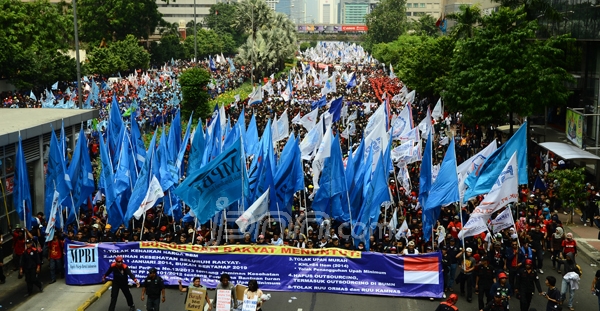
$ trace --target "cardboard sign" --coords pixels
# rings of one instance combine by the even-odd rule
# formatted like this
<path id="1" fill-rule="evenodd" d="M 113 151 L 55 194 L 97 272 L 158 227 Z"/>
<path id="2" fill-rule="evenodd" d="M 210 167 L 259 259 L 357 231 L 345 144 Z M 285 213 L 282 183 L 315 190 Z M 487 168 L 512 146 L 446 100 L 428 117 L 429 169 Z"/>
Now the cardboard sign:
<path id="1" fill-rule="evenodd" d="M 188 287 L 186 304 L 185 306 L 185 310 L 194 311 L 204 311 L 205 300 L 206 294 L 206 290 L 204 289 L 195 289 L 197 288 Z"/>
<path id="2" fill-rule="evenodd" d="M 237 300 L 240 301 L 242 301 L 244 296 L 245 291 L 247 288 L 246 286 L 239 284 L 238 283 L 235 287 Z"/>
<path id="3" fill-rule="evenodd" d="M 246 294 L 245 296 L 244 294 L 242 311 L 256 311 L 257 309 L 258 298 L 257 296 L 251 299 L 248 298 Z"/>
<path id="4" fill-rule="evenodd" d="M 223 290 L 217 290 L 216 299 L 217 299 L 216 306 L 216 311 L 230 311 L 231 309 L 231 291 L 229 290 L 225 290 L 221 289 Z"/>

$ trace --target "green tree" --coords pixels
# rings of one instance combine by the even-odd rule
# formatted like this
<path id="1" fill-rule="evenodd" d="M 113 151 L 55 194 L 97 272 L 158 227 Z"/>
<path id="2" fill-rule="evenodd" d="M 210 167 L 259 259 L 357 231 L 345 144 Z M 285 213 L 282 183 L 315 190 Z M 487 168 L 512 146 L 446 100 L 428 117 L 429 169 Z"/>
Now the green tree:
<path id="1" fill-rule="evenodd" d="M 402 80 L 409 88 L 418 90 L 420 94 L 430 98 L 439 96 L 444 88 L 446 79 L 451 71 L 451 61 L 454 51 L 456 40 L 450 36 L 441 36 L 434 39 L 427 39 L 417 46 L 412 59 L 406 61 L 405 71 L 403 73 Z"/>
<path id="2" fill-rule="evenodd" d="M 415 34 L 424 36 L 428 36 L 437 37 L 440 32 L 439 28 L 435 25 L 437 20 L 429 14 L 426 14 L 422 16 L 417 20 L 409 23 L 409 28 L 414 31 Z"/>
<path id="3" fill-rule="evenodd" d="M 556 170 L 547 175 L 551 179 L 558 180 L 559 185 L 555 186 L 557 198 L 562 202 L 562 206 L 568 209 L 570 212 L 569 222 L 573 224 L 573 215 L 574 209 L 580 206 L 585 200 L 587 196 L 587 192 L 585 190 L 585 168 L 576 168 L 574 169 L 566 169 Z"/>
<path id="4" fill-rule="evenodd" d="M 180 36 L 169 35 L 161 38 L 160 42 L 152 42 L 151 49 L 151 64 L 161 65 L 168 61 L 172 59 L 183 59 L 185 56 L 185 52 L 183 44 L 180 41 Z"/>
<path id="5" fill-rule="evenodd" d="M 212 111 L 212 107 L 208 107 L 209 97 L 207 90 L 207 86 L 210 80 L 210 73 L 203 68 L 196 67 L 185 70 L 180 76 L 179 80 L 181 87 L 183 98 L 181 105 L 182 115 L 183 118 L 187 118 L 191 115 L 192 111 L 196 117 L 205 118 L 211 115 Z"/>
<path id="6" fill-rule="evenodd" d="M 459 12 L 447 15 L 447 19 L 454 20 L 456 24 L 452 27 L 451 32 L 452 35 L 458 38 L 472 38 L 474 33 L 474 29 L 478 23 L 482 21 L 481 9 L 480 9 L 479 5 L 468 5 L 464 4 L 459 7 Z"/>
<path id="7" fill-rule="evenodd" d="M 501 7 L 498 12 L 484 18 L 481 27 L 475 28 L 473 37 L 458 41 L 451 64 L 451 69 L 443 95 L 447 107 L 452 110 L 462 112 L 465 122 L 482 124 L 503 123 L 508 119 L 512 123 L 512 115 L 529 116 L 532 112 L 542 111 L 545 106 L 555 106 L 564 105 L 569 95 L 564 83 L 572 79 L 565 69 L 561 67 L 564 52 L 555 46 L 570 39 L 560 37 L 544 41 L 534 40 L 537 23 L 526 21 L 523 9 L 513 10 Z"/>
<path id="8" fill-rule="evenodd" d="M 386 64 L 393 64 L 396 75 L 402 79 L 406 74 L 407 68 L 407 64 L 417 56 L 417 48 L 425 41 L 433 39 L 431 37 L 405 34 L 400 36 L 393 41 L 388 43 L 382 43 L 376 44 L 373 48 L 373 56 L 377 59 Z"/>
<path id="9" fill-rule="evenodd" d="M 0 0 L 0 76 L 8 79 L 19 88 L 31 88 L 50 84 L 59 79 L 72 80 L 75 76 L 75 71 L 69 71 L 77 64 L 64 55 L 60 52 L 68 50 L 73 28 L 72 17 L 65 3 L 51 4 L 46 0 L 41 1 L 25 2 L 14 0 Z"/>
<path id="10" fill-rule="evenodd" d="M 238 49 L 238 53 L 236 59 L 241 63 L 247 64 L 254 69 L 254 76 L 258 77 L 272 74 L 284 68 L 286 59 L 292 58 L 297 48 L 296 28 L 292 21 L 284 14 L 274 12 L 269 8 L 264 0 L 246 0 L 239 3 L 237 9 L 237 13 L 236 28 L 244 30 L 248 35 L 246 42 Z"/>
<path id="11" fill-rule="evenodd" d="M 95 47 L 87 54 L 88 62 L 85 69 L 89 72 L 108 75 L 135 69 L 147 69 L 150 61 L 150 54 L 142 47 L 138 43 L 137 39 L 132 35 L 128 35 L 124 40 L 110 43 L 107 47 Z"/>
<path id="12" fill-rule="evenodd" d="M 123 0 L 77 0 L 78 12 L 79 28 L 81 39 L 88 42 L 99 42 L 104 39 L 113 41 L 124 40 L 127 35 L 131 34 L 136 38 L 143 38 L 147 39 L 156 29 L 162 19 L 162 14 L 158 11 L 158 7 L 155 0 L 137 0 L 133 1 Z"/>
<path id="13" fill-rule="evenodd" d="M 371 50 L 375 44 L 391 42 L 395 40 L 407 31 L 408 25 L 406 14 L 406 0 L 381 0 L 377 5 L 370 13 L 366 15 L 365 20 L 369 30 L 365 36 L 365 41 L 364 45 L 367 50 Z"/>
<path id="14" fill-rule="evenodd" d="M 205 58 L 209 56 L 222 53 L 227 54 L 233 53 L 237 47 L 230 34 L 219 35 L 214 30 L 198 29 L 197 32 L 198 36 L 197 45 L 197 54 L 199 59 Z M 194 36 L 192 35 L 187 37 L 184 42 L 185 58 L 194 58 Z"/>
<path id="15" fill-rule="evenodd" d="M 246 38 L 243 30 L 235 26 L 238 14 L 237 7 L 238 3 L 236 2 L 229 3 L 221 2 L 222 3 L 217 3 L 211 6 L 208 15 L 204 17 L 205 26 L 213 30 L 220 35 L 229 34 L 235 42 L 236 48 L 245 42 Z"/>

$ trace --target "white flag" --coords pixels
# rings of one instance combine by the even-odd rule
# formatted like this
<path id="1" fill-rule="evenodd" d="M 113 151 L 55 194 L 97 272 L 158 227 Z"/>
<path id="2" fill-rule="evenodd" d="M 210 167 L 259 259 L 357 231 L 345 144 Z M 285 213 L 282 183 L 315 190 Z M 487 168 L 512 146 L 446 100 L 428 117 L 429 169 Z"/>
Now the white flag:
<path id="1" fill-rule="evenodd" d="M 262 103 L 263 97 L 263 92 L 261 86 L 259 85 L 258 87 L 253 89 L 253 90 L 249 95 L 249 99 L 248 104 L 252 105 L 255 104 Z"/>
<path id="2" fill-rule="evenodd" d="M 412 91 L 406 95 L 406 99 L 404 100 L 408 103 L 406 104 L 411 104 L 411 106 L 414 102 L 415 98 L 415 90 Z"/>
<path id="3" fill-rule="evenodd" d="M 340 135 L 348 140 L 349 136 L 355 135 L 356 131 L 356 127 L 354 122 L 350 122 L 347 127 Z"/>
<path id="4" fill-rule="evenodd" d="M 444 114 L 441 97 L 436 104 L 431 114 L 431 115 L 434 120 L 442 119 Z"/>
<path id="5" fill-rule="evenodd" d="M 52 240 L 55 232 L 55 227 L 56 217 L 58 210 L 59 204 L 58 199 L 59 201 L 59 192 L 55 190 L 54 191 L 53 198 L 52 202 L 50 215 L 48 215 L 49 219 L 46 228 L 45 232 L 48 236 L 46 237 L 48 241 Z"/>
<path id="6" fill-rule="evenodd" d="M 305 115 L 301 118 L 300 123 L 306 130 L 310 132 L 312 130 L 316 123 L 318 118 L 318 109 L 314 109 L 309 113 Z"/>
<path id="7" fill-rule="evenodd" d="M 497 144 L 495 139 L 489 145 L 478 153 L 467 160 L 457 167 L 457 172 L 459 180 L 459 184 L 460 202 L 463 202 L 465 191 L 466 193 L 467 187 L 465 181 L 469 174 L 474 171 L 479 169 L 484 163 L 489 156 L 497 150 Z"/>
<path id="8" fill-rule="evenodd" d="M 236 221 L 235 221 L 239 228 L 240 232 L 245 232 L 248 226 L 259 221 L 261 219 L 269 212 L 269 199 L 270 187 L 239 217 Z"/>
<path id="9" fill-rule="evenodd" d="M 142 215 L 148 210 L 152 208 L 157 201 L 164 196 L 163 189 L 162 189 L 158 180 L 154 175 L 149 185 L 148 190 L 144 199 L 137 211 L 132 215 L 139 220 Z"/>
<path id="10" fill-rule="evenodd" d="M 390 72 L 389 77 L 390 79 L 394 79 L 397 78 L 395 74 L 391 63 L 390 62 L 389 68 Z"/>
<path id="11" fill-rule="evenodd" d="M 300 125 L 302 124 L 300 114 L 300 112 L 298 112 L 298 113 L 292 120 L 292 124 L 296 124 Z"/>
<path id="12" fill-rule="evenodd" d="M 400 227 L 397 232 L 395 236 L 397 240 L 398 240 L 403 237 L 407 238 L 411 236 L 411 233 L 408 226 L 406 219 L 405 219 Z"/>
<path id="13" fill-rule="evenodd" d="M 489 219 L 492 213 L 498 210 L 507 204 L 517 202 L 519 197 L 519 186 L 517 160 L 517 152 L 515 151 L 501 172 L 489 193 L 485 196 L 479 206 L 475 208 L 470 217 L 485 217 L 485 219 Z"/>
<path id="14" fill-rule="evenodd" d="M 321 171 L 322 171 L 324 164 L 326 158 L 330 157 L 331 153 L 331 146 L 333 138 L 333 135 L 331 127 L 329 127 L 326 132 L 322 140 L 317 153 L 312 163 L 313 185 L 315 193 L 319 187 L 318 183 Z"/>
<path id="15" fill-rule="evenodd" d="M 317 149 L 320 145 L 323 137 L 323 129 L 322 125 L 324 121 L 321 119 L 318 124 L 314 127 L 306 134 L 299 147 L 302 155 L 302 159 L 306 160 L 310 160 L 314 156 Z"/>
<path id="16" fill-rule="evenodd" d="M 272 123 L 272 135 L 273 143 L 275 143 L 288 137 L 289 135 L 289 122 L 288 118 L 287 109 L 286 109 L 279 118 L 275 120 L 276 121 Z"/>
<path id="17" fill-rule="evenodd" d="M 395 119 L 393 120 L 392 125 L 393 131 L 392 135 L 394 139 L 398 139 L 401 135 L 409 133 L 413 129 L 412 118 L 412 109 L 410 105 L 407 105 Z"/>
<path id="18" fill-rule="evenodd" d="M 396 229 L 398 225 L 397 214 L 397 209 L 395 209 L 392 215 L 392 217 L 389 224 L 388 223 L 388 228 L 389 228 L 391 232 L 395 232 Z"/>
<path id="19" fill-rule="evenodd" d="M 349 122 L 353 121 L 357 119 L 357 110 L 356 110 L 348 117 L 347 122 Z"/>
<path id="20" fill-rule="evenodd" d="M 486 222 L 488 220 L 484 220 L 484 218 L 471 216 L 468 221 L 461 230 L 458 234 L 458 238 L 461 239 L 479 234 L 488 230 L 488 228 Z"/>
<path id="21" fill-rule="evenodd" d="M 431 113 L 429 109 L 427 111 L 426 117 L 419 123 L 418 127 L 421 133 L 421 137 L 428 137 L 429 132 L 432 131 L 432 122 Z"/>
<path id="22" fill-rule="evenodd" d="M 514 221 L 512 213 L 512 211 L 510 208 L 506 208 L 505 210 L 496 216 L 496 218 L 491 221 L 491 225 L 493 229 L 494 234 L 501 231 L 501 230 L 514 226 Z"/>

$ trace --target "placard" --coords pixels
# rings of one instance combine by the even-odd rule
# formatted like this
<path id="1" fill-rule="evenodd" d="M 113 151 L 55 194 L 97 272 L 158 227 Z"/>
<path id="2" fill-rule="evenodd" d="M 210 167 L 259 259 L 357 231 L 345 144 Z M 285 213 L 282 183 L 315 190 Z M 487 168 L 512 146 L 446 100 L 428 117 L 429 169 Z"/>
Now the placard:
<path id="1" fill-rule="evenodd" d="M 216 311 L 230 311 L 231 309 L 231 290 L 222 289 L 218 290 L 217 289 L 216 300 L 217 298 L 216 305 Z"/>
<path id="2" fill-rule="evenodd" d="M 196 288 L 188 287 L 186 303 L 185 308 L 185 310 L 194 311 L 204 311 L 204 310 L 206 291 L 205 289 L 198 289 Z"/>
<path id="3" fill-rule="evenodd" d="M 244 295 L 242 311 L 256 311 L 257 307 L 258 300 L 258 296 L 253 297 L 255 298 L 250 299 L 246 296 L 248 295 Z"/>

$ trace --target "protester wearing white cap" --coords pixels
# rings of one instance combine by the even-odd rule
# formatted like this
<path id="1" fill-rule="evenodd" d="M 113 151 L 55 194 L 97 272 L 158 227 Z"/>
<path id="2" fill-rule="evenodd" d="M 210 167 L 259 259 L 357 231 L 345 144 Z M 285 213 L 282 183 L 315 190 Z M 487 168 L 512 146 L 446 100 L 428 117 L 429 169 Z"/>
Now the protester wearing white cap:
<path id="1" fill-rule="evenodd" d="M 459 253 L 459 256 L 462 256 L 463 260 L 461 267 L 461 271 L 457 279 L 459 280 L 461 293 L 463 296 L 465 293 L 465 283 L 467 288 L 466 289 L 467 301 L 470 303 L 472 300 L 473 278 L 473 272 L 476 266 L 476 262 L 472 255 L 472 248 L 467 247 L 463 256 L 463 252 Z"/>

